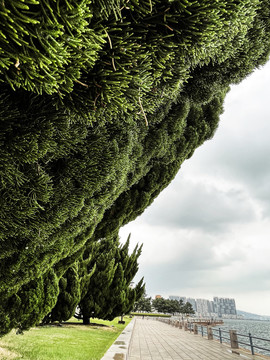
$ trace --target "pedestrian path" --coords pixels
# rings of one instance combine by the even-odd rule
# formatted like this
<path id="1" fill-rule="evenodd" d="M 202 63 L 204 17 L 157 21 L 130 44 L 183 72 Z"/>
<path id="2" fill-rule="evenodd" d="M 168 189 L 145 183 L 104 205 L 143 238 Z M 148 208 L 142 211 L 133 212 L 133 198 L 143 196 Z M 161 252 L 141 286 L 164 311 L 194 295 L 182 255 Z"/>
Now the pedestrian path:
<path id="1" fill-rule="evenodd" d="M 213 340 L 208 340 L 192 333 L 155 320 L 145 318 L 143 319 L 136 319 L 133 329 L 132 337 L 130 343 L 128 355 L 128 360 L 237 360 L 252 359 L 256 360 L 263 359 L 270 359 L 269 357 L 253 356 L 250 354 L 243 351 L 241 355 L 232 353 L 230 347 Z"/>

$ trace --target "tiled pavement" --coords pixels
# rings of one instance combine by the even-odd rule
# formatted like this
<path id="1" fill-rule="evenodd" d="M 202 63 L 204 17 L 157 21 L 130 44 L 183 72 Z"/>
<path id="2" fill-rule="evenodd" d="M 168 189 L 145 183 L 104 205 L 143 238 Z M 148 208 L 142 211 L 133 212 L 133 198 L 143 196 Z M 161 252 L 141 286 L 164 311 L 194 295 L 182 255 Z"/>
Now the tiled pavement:
<path id="1" fill-rule="evenodd" d="M 128 360 L 213 360 L 226 360 L 263 359 L 264 357 L 253 356 L 245 352 L 244 351 L 241 355 L 232 353 L 229 346 L 223 345 L 214 340 L 208 340 L 197 335 L 158 321 L 146 318 L 142 319 L 137 318 L 134 325 L 128 353 Z M 268 356 L 264 358 L 270 359 Z"/>

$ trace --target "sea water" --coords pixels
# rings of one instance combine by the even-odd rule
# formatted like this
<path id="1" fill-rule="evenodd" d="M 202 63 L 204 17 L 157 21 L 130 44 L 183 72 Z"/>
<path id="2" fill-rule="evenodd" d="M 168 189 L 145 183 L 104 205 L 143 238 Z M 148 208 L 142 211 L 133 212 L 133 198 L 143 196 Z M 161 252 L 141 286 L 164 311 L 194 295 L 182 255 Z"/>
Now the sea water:
<path id="1" fill-rule="evenodd" d="M 237 334 L 247 335 L 251 334 L 252 336 L 269 340 L 269 341 L 259 340 L 253 338 L 253 345 L 269 349 L 269 351 L 254 348 L 254 352 L 270 356 L 270 325 L 270 321 L 250 320 L 236 320 L 224 319 L 224 325 L 219 326 L 212 328 L 217 330 L 220 327 L 221 330 L 229 331 L 230 330 L 236 330 Z M 243 337 L 238 335 L 238 341 L 250 344 L 249 337 Z M 251 351 L 251 346 L 242 344 L 239 343 L 239 347 L 245 348 Z M 215 337 L 218 335 L 217 331 L 214 331 Z M 224 334 L 224 336 L 229 337 L 229 334 Z"/>

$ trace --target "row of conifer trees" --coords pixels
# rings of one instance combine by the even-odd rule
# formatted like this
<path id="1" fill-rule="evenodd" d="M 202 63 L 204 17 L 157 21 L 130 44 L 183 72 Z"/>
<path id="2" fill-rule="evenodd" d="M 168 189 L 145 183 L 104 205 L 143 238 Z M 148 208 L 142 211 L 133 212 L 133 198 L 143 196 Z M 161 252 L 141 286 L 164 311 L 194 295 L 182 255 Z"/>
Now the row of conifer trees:
<path id="1" fill-rule="evenodd" d="M 224 98 L 231 83 L 238 83 L 254 69 L 268 60 L 270 32 L 269 19 L 270 4 L 267 0 L 106 0 L 5 0 L 0 3 L 0 255 L 0 334 L 5 334 L 13 328 L 28 328 L 45 318 L 50 319 L 58 315 L 61 298 L 76 298 L 83 308 L 82 284 L 95 278 L 96 271 L 90 279 L 91 269 L 98 266 L 98 256 L 114 256 L 100 245 L 100 241 L 115 241 L 120 227 L 137 217 L 172 180 L 183 162 L 192 156 L 194 150 L 213 135 L 218 125 Z M 125 273 L 128 268 L 111 265 L 115 272 Z M 89 261 L 90 266 L 86 281 L 84 270 Z"/>
<path id="2" fill-rule="evenodd" d="M 133 309 L 134 303 L 140 299 L 144 292 L 145 287 L 142 278 L 135 287 L 132 281 L 138 269 L 138 258 L 141 253 L 142 246 L 136 246 L 132 253 L 129 254 L 129 236 L 125 244 L 120 244 L 118 238 L 105 238 L 91 244 L 84 253 L 83 258 L 71 265 L 60 280 L 59 285 L 59 294 L 55 306 L 45 317 L 42 321 L 44 323 L 60 322 L 68 320 L 74 315 L 79 319 L 83 319 L 83 324 L 90 324 L 90 318 L 97 318 L 101 319 L 112 320 L 117 316 L 121 316 L 127 314 Z"/>

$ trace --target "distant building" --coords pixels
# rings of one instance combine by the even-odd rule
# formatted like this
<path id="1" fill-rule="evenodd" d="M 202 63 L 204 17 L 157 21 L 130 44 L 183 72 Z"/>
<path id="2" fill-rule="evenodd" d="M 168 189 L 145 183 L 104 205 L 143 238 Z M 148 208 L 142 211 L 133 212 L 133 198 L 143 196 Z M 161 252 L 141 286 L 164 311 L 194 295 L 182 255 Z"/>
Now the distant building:
<path id="1" fill-rule="evenodd" d="M 237 318 L 237 313 L 236 308 L 235 299 L 229 298 L 224 298 L 214 297 L 212 301 L 205 299 L 199 299 L 189 298 L 182 296 L 171 295 L 169 298 L 171 300 L 178 300 L 178 301 L 182 300 L 184 304 L 188 302 L 191 304 L 197 316 L 204 317 L 212 317 L 233 318 Z M 156 298 L 161 298 L 161 295 L 156 295 Z"/>
<path id="2" fill-rule="evenodd" d="M 155 298 L 156 299 L 162 298 L 162 296 L 160 295 L 156 295 Z"/>
<path id="3" fill-rule="evenodd" d="M 214 302 L 213 301 L 209 301 L 208 307 L 209 309 L 209 313 L 211 316 L 215 314 L 216 313 L 215 310 Z"/>
<path id="4" fill-rule="evenodd" d="M 200 316 L 207 316 L 207 317 L 211 316 L 212 308 L 210 301 L 205 299 L 196 299 L 197 310 L 197 314 Z"/>
<path id="5" fill-rule="evenodd" d="M 193 309 L 196 313 L 197 309 L 196 300 L 193 298 L 186 298 L 186 302 L 189 302 L 192 306 Z"/>
<path id="6" fill-rule="evenodd" d="M 218 315 L 220 317 L 232 317 L 237 315 L 236 308 L 235 299 L 225 298 L 214 297 L 214 305 L 215 311 Z"/>

